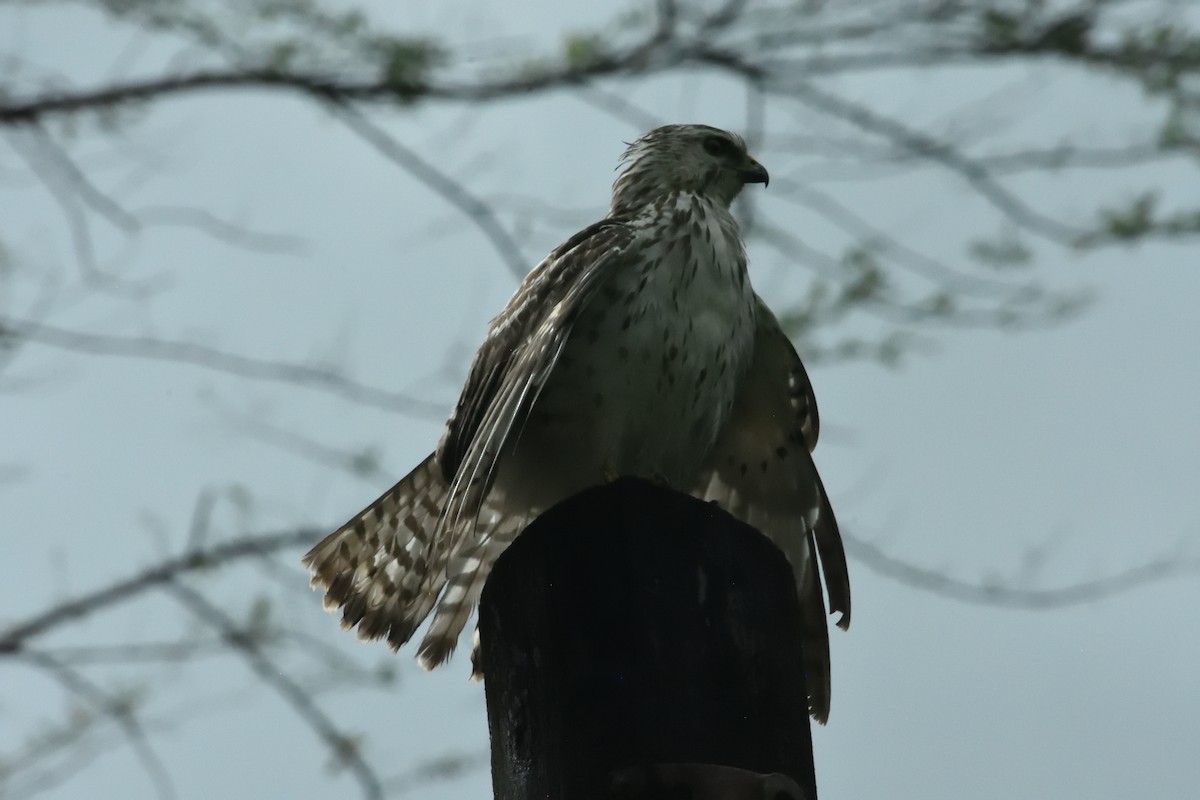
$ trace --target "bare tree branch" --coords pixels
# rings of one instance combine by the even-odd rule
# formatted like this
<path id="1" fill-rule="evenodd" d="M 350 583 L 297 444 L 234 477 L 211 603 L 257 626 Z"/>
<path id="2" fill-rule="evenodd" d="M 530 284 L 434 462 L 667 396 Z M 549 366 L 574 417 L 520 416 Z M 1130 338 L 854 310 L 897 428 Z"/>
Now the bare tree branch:
<path id="1" fill-rule="evenodd" d="M 510 272 L 519 280 L 524 278 L 531 266 L 507 232 L 499 222 L 490 206 L 471 193 L 460 183 L 454 180 L 398 141 L 347 103 L 337 102 L 332 104 L 333 113 L 350 129 L 379 152 L 456 207 L 481 230 L 504 261 Z"/>
<path id="2" fill-rule="evenodd" d="M 780 184 L 783 199 L 794 202 L 814 211 L 843 231 L 864 239 L 870 246 L 880 246 L 886 252 L 895 256 L 892 262 L 960 295 L 971 295 L 1015 301 L 1031 301 L 1043 295 L 1043 291 L 1029 284 L 1019 285 L 991 278 L 984 278 L 967 274 L 923 253 L 916 251 L 875 226 L 829 195 L 801 182 L 784 178 L 772 182 Z"/>
<path id="3" fill-rule="evenodd" d="M 658 116 L 638 106 L 621 94 L 606 89 L 594 84 L 585 84 L 575 93 L 575 97 L 586 104 L 628 124 L 635 130 L 640 131 L 648 130 L 663 124 L 663 120 Z"/>
<path id="4" fill-rule="evenodd" d="M 42 150 L 57 167 L 66 183 L 74 187 L 76 193 L 86 205 L 115 227 L 129 234 L 135 233 L 139 227 L 138 220 L 112 198 L 100 190 L 71 158 L 67 152 L 49 135 L 42 125 L 35 122 L 25 126 Z"/>
<path id="5" fill-rule="evenodd" d="M 253 380 L 279 382 L 332 393 L 356 403 L 420 418 L 440 420 L 445 417 L 445 405 L 370 386 L 322 368 L 254 358 L 222 351 L 196 343 L 167 341 L 143 337 L 127 337 L 75 331 L 17 318 L 0 317 L 0 341 L 7 336 L 63 350 L 94 355 L 125 357 L 189 365 Z"/>
<path id="6" fill-rule="evenodd" d="M 152 283 L 145 281 L 133 282 L 110 274 L 99 265 L 89 222 L 81 204 L 96 203 L 110 216 L 114 213 L 110 202 L 85 180 L 80 184 L 81 173 L 68 161 L 60 159 L 61 152 L 35 131 L 30 141 L 25 141 L 24 131 L 8 132 L 7 141 L 39 178 L 61 210 L 68 229 L 85 284 L 92 287 L 136 297 L 146 297 L 153 289 Z M 116 218 L 125 221 L 125 217 L 117 213 Z"/>
<path id="7" fill-rule="evenodd" d="M 374 448 L 366 447 L 356 450 L 335 447 L 325 444 L 294 430 L 287 429 L 247 415 L 235 415 L 231 413 L 229 418 L 239 431 L 261 442 L 281 449 L 313 463 L 327 467 L 331 466 L 357 478 L 376 482 L 387 476 L 381 467 L 379 454 Z"/>
<path id="8" fill-rule="evenodd" d="M 847 553 L 877 574 L 907 586 L 960 602 L 976 605 L 1016 608 L 1030 610 L 1052 610 L 1090 603 L 1174 578 L 1200 576 L 1200 558 L 1177 555 L 1162 556 L 1107 576 L 1053 588 L 1030 588 L 1000 583 L 974 583 L 904 561 L 889 554 L 877 545 L 842 531 Z"/>
<path id="9" fill-rule="evenodd" d="M 43 653 L 26 648 L 18 655 L 21 659 L 38 668 L 51 676 L 70 692 L 80 697 L 89 705 L 114 722 L 123 733 L 154 786 L 157 796 L 163 800 L 173 800 L 176 793 L 166 768 L 151 746 L 131 703 L 127 701 L 122 702 L 110 697 L 101 689 L 81 674 Z"/>
<path id="10" fill-rule="evenodd" d="M 0 125 L 26 123 L 59 114 L 91 111 L 200 91 L 248 89 L 280 89 L 299 92 L 323 100 L 336 102 L 357 101 L 389 102 L 407 104 L 417 99 L 469 102 L 489 101 L 576 84 L 589 79 L 623 72 L 634 67 L 632 55 L 636 53 L 639 63 L 648 53 L 636 47 L 630 57 L 622 61 L 605 59 L 584 69 L 549 70 L 544 74 L 470 84 L 399 84 L 389 79 L 358 81 L 322 74 L 286 73 L 273 70 L 236 68 L 200 71 L 187 74 L 116 83 L 95 90 L 51 91 L 37 96 L 0 103 Z"/>
<path id="11" fill-rule="evenodd" d="M 851 283 L 843 289 L 844 297 L 834 305 L 840 316 L 855 307 L 860 307 L 882 319 L 898 323 L 935 325 L 956 328 L 995 327 L 1029 329 L 1056 324 L 1078 312 L 1088 298 L 1082 295 L 1039 298 L 1043 301 L 1031 306 L 1026 303 L 1014 306 L 1003 304 L 996 308 L 972 308 L 950 301 L 947 295 L 936 291 L 927 301 L 904 301 L 894 297 L 885 283 L 873 283 L 872 273 L 865 273 L 861 281 L 854 282 L 855 275 L 847 275 L 845 259 L 840 259 L 812 247 L 786 227 L 772 221 L 765 214 L 760 217 L 758 225 L 759 240 L 777 248 L 782 254 L 799 259 L 839 284 Z"/>
<path id="12" fill-rule="evenodd" d="M 250 667 L 261 680 L 277 692 L 314 731 L 329 749 L 337 764 L 347 767 L 358 781 L 363 797 L 369 800 L 381 800 L 384 795 L 379 778 L 363 758 L 355 738 L 340 731 L 330 718 L 317 706 L 308 692 L 293 680 L 265 655 L 253 636 L 243 630 L 226 614 L 197 591 L 172 578 L 163 582 L 163 588 L 173 595 L 195 616 L 218 632 L 229 645 L 242 656 Z"/>
<path id="13" fill-rule="evenodd" d="M 1141 166 L 1151 163 L 1187 157 L 1188 153 L 1182 149 L 1164 148 L 1159 142 L 1144 142 L 1112 147 L 1090 147 L 1069 143 L 1050 148 L 1034 148 L 979 156 L 975 158 L 976 162 L 987 168 L 993 175 L 1022 173 L 1030 171 L 1080 169 L 1122 169 Z"/>
<path id="14" fill-rule="evenodd" d="M 303 255 L 311 250 L 309 241 L 303 237 L 290 234 L 272 233 L 253 230 L 224 219 L 204 209 L 173 205 L 160 205 L 140 208 L 130 212 L 135 221 L 141 226 L 170 226 L 194 228 L 224 243 L 247 250 L 261 253 Z"/>
<path id="15" fill-rule="evenodd" d="M 5 759 L 5 770 L 0 786 L 5 800 L 26 800 L 42 794 L 69 781 L 82 772 L 98 758 L 108 752 L 119 748 L 125 741 L 119 732 L 111 737 L 102 735 L 100 721 L 105 718 L 98 712 L 89 709 L 85 711 L 86 704 L 68 709 L 65 720 L 56 725 L 46 726 L 35 732 L 19 751 Z"/>
<path id="16" fill-rule="evenodd" d="M 814 108 L 835 117 L 841 118 L 864 130 L 877 134 L 920 157 L 926 158 L 942 165 L 960 176 L 985 199 L 1015 224 L 1048 239 L 1070 247 L 1086 230 L 1066 225 L 1034 210 L 994 179 L 985 167 L 969 158 L 947 143 L 912 129 L 896 120 L 875 112 L 806 81 L 790 81 L 777 90 L 788 96 L 797 98 Z"/>
<path id="17" fill-rule="evenodd" d="M 455 752 L 422 761 L 399 773 L 385 779 L 383 783 L 389 794 L 402 795 L 423 788 L 431 783 L 455 780 L 467 774 L 486 768 L 491 760 L 489 750 L 470 752 Z"/>
<path id="18" fill-rule="evenodd" d="M 43 612 L 0 631 L 0 656 L 21 653 L 29 641 L 61 626 L 92 615 L 111 606 L 137 598 L 148 589 L 164 584 L 188 573 L 214 569 L 249 557 L 260 556 L 281 550 L 311 545 L 321 537 L 322 531 L 318 529 L 300 529 L 278 533 L 244 537 L 213 545 L 203 550 L 168 559 L 96 590 L 56 604 Z"/>
<path id="19" fill-rule="evenodd" d="M 173 641 L 151 642 L 124 642 L 101 645 L 65 646 L 40 648 L 40 652 L 63 664 L 78 668 L 86 666 L 116 664 L 185 663 L 205 658 L 229 656 L 229 649 L 226 643 L 219 639 L 190 637 Z"/>

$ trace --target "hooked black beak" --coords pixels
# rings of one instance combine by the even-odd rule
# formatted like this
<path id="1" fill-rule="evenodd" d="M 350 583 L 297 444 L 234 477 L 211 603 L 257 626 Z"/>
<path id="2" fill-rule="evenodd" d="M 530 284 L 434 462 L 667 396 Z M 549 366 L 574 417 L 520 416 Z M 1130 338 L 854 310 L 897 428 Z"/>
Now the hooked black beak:
<path id="1" fill-rule="evenodd" d="M 766 169 L 759 163 L 756 160 L 750 159 L 750 165 L 742 174 L 743 182 L 747 184 L 752 183 L 761 183 L 765 186 L 769 186 L 769 175 Z"/>

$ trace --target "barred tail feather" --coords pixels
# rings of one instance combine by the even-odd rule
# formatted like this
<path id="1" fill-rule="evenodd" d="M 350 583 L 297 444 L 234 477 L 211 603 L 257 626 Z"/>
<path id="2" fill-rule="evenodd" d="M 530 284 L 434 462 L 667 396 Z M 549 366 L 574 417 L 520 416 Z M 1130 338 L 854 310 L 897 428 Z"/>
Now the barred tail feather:
<path id="1" fill-rule="evenodd" d="M 447 660 L 453 652 L 460 636 L 478 602 L 485 582 L 497 558 L 522 529 L 527 515 L 504 517 L 468 555 L 456 557 L 449 562 L 447 572 L 447 588 L 438 603 L 428 630 L 418 650 L 418 662 L 426 669 L 432 669 Z M 473 647 L 472 660 L 472 678 L 478 677 L 479 672 L 477 658 Z"/>
<path id="2" fill-rule="evenodd" d="M 310 550 L 303 560 L 312 572 L 312 587 L 325 589 L 324 605 L 328 611 L 342 610 L 342 626 L 348 629 L 356 626 L 360 639 L 386 639 L 395 650 L 407 641 L 426 616 L 444 582 L 429 581 L 429 566 L 439 560 L 434 532 L 449 489 L 433 454 L 416 468 L 357 515 Z M 433 597 L 425 596 L 432 587 Z"/>
<path id="3" fill-rule="evenodd" d="M 417 658 L 420 665 L 430 671 L 449 659 L 457 645 L 458 640 L 478 600 L 478 593 L 471 592 L 474 576 L 481 572 L 486 573 L 490 566 L 477 556 L 453 558 L 448 566 L 449 577 L 446 588 L 437 605 L 431 624 L 418 649 Z"/>

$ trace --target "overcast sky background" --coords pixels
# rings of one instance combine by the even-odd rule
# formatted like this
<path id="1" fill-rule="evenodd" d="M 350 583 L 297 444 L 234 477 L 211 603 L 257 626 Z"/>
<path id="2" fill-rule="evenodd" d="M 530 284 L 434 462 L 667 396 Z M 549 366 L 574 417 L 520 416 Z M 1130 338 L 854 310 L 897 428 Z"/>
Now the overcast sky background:
<path id="1" fill-rule="evenodd" d="M 895 371 L 872 364 L 818 366 L 811 370 L 827 431 L 816 457 L 843 527 L 902 558 L 970 581 L 1023 579 L 1048 588 L 1112 574 L 1164 552 L 1200 553 L 1200 358 L 1200 243 L 1110 250 L 1084 258 L 1044 248 L 1036 273 L 1052 287 L 1093 291 L 1095 303 L 1079 320 L 1034 332 L 928 330 L 924 349 Z M 251 93 L 191 95 L 131 116 L 128 150 L 160 159 L 141 181 L 94 136 L 71 145 L 99 183 L 129 205 L 192 204 L 260 230 L 302 235 L 310 246 L 304 255 L 251 253 L 187 229 L 150 229 L 134 242 L 96 221 L 96 250 L 107 268 L 162 287 L 146 302 L 78 291 L 78 267 L 61 211 L 9 146 L 0 144 L 0 234 L 11 270 L 0 285 L 0 313 L 22 317 L 53 277 L 60 301 L 50 321 L 63 328 L 193 341 L 269 360 L 334 364 L 361 381 L 450 406 L 472 349 L 517 283 L 481 235 L 456 212 L 325 114 L 300 100 Z M 855 615 L 850 633 L 832 632 L 833 696 L 830 724 L 813 732 L 822 798 L 1193 798 L 1200 783 L 1200 578 L 1175 578 L 1090 604 L 1048 612 L 966 605 L 902 585 L 851 563 Z M 358 478 L 250 437 L 234 420 L 248 416 L 343 449 L 377 447 L 388 475 L 399 477 L 434 447 L 441 423 L 352 404 L 327 393 L 226 377 L 187 366 L 73 354 L 30 345 L 4 373 L 0 402 L 0 465 L 22 468 L 19 480 L 0 484 L 0 627 L 181 550 L 199 493 L 220 491 L 212 536 L 338 524 L 391 482 Z M 473 109 L 433 105 L 375 116 L 393 135 L 502 208 L 515 194 L 570 211 L 536 223 L 521 242 L 531 267 L 556 243 L 603 213 L 621 144 L 641 132 L 561 91 Z M 355 797 L 350 776 L 326 770 L 328 755 L 316 738 L 232 656 L 186 666 L 149 688 L 153 738 L 182 798 Z M 970 135 L 997 147 L 1076 136 L 1097 144 L 1125 141 L 1152 109 L 1128 88 L 1043 66 L 1000 71 L 870 75 L 825 84 L 924 130 L 943 131 L 959 114 L 980 124 Z M 386 776 L 442 752 L 484 752 L 487 741 L 482 688 L 468 682 L 466 657 L 431 675 L 379 645 L 359 645 L 321 611 L 319 597 L 281 591 L 251 567 L 195 583 L 216 601 L 272 596 L 286 620 L 369 664 L 393 660 L 401 673 L 395 690 L 342 692 L 321 699 L 344 727 L 364 733 L 366 756 Z M 44 10 L 0 8 L 0 48 L 83 84 L 152 72 L 179 49 L 172 41 L 144 40 L 75 4 Z M 893 234 L 938 256 L 961 263 L 966 239 L 995 227 L 994 214 L 955 178 L 933 171 L 888 182 L 811 181 Z M 465 0 L 401 18 L 376 3 L 393 27 L 534 52 L 605 16 L 552 4 Z M 616 86 L 656 119 L 742 127 L 745 100 L 732 82 L 690 74 Z M 0 661 L 0 752 L 8 753 L 69 706 L 59 689 L 34 669 Z M 45 645 L 162 639 L 177 634 L 187 615 L 157 596 L 57 634 Z M 1142 184 L 1101 172 L 1024 178 L 1009 184 L 1049 212 L 1068 215 L 1102 197 L 1129 199 Z M 129 747 L 121 745 L 44 798 L 135 798 L 155 796 Z M 777 310 L 803 295 L 813 272 L 751 245 L 752 279 Z M 816 247 L 836 254 L 848 241 L 817 218 L 754 187 L 760 207 Z M 1200 204 L 1195 171 L 1170 165 L 1139 173 L 1179 203 Z M 490 796 L 487 769 L 413 792 L 432 799 Z M 810 133 L 820 122 L 767 110 L 769 133 Z M 117 668 L 90 673 L 115 690 L 135 672 Z M 1048 545 L 1038 573 L 1022 573 L 1023 558 Z M 858 314 L 842 331 L 871 330 L 877 322 Z M 769 139 L 759 157 L 776 176 Z"/>

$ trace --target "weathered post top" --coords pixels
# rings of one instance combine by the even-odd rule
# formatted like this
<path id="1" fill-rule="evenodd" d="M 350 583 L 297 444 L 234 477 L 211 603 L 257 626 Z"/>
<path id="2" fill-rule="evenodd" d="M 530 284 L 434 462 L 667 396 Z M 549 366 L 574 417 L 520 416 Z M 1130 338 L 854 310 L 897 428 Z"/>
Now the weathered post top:
<path id="1" fill-rule="evenodd" d="M 761 534 L 713 505 L 643 481 L 624 479 L 583 492 L 555 507 L 531 524 L 500 557 L 484 589 L 480 607 L 481 665 L 484 671 L 492 751 L 493 784 L 497 800 L 699 797 L 708 795 L 652 789 L 656 776 L 718 774 L 680 765 L 721 765 L 766 774 L 751 794 L 721 794 L 779 800 L 795 795 L 779 788 L 794 781 L 810 800 L 816 800 L 807 698 L 802 662 L 800 614 L 792 570 L 783 554 Z"/>

